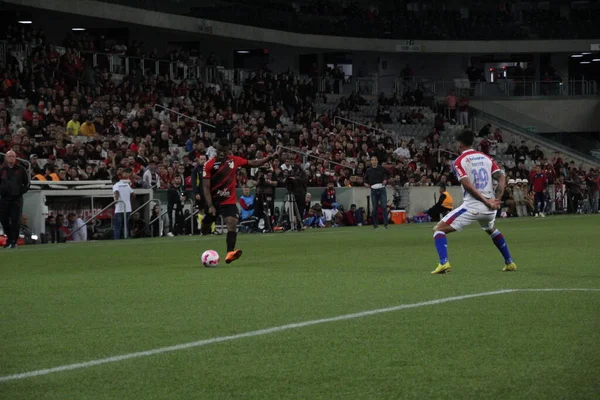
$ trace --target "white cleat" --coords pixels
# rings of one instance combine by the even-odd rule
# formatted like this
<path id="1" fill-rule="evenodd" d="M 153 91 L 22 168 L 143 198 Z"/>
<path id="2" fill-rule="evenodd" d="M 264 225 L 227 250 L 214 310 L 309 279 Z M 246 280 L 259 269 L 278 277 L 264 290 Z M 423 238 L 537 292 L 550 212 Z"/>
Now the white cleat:
<path id="1" fill-rule="evenodd" d="M 533 216 L 537 218 L 538 216 L 539 218 L 539 214 L 537 213 Z"/>
<path id="2" fill-rule="evenodd" d="M 545 214 L 541 212 L 540 215 L 543 219 L 544 218 L 547 216 Z"/>

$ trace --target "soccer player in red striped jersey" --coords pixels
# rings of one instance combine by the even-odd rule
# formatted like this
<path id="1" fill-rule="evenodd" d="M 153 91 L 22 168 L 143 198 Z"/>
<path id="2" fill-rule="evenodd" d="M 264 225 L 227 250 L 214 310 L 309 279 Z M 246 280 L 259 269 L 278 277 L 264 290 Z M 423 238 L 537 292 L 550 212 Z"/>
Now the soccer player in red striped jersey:
<path id="1" fill-rule="evenodd" d="M 479 223 L 480 227 L 490 236 L 493 242 L 503 256 L 505 262 L 504 271 L 514 271 L 518 268 L 513 261 L 506 242 L 500 231 L 495 228 L 496 210 L 500 209 L 500 200 L 503 194 L 506 182 L 505 177 L 498 165 L 488 156 L 473 149 L 474 133 L 466 129 L 455 137 L 461 154 L 453 163 L 453 169 L 464 190 L 463 204 L 449 213 L 434 227 L 434 243 L 439 256 L 439 264 L 432 274 L 441 274 L 449 272 L 451 268 L 448 256 L 448 248 L 446 235 L 455 231 L 459 231 L 474 222 Z M 498 182 L 497 188 L 494 189 L 493 180 Z"/>
<path id="2" fill-rule="evenodd" d="M 210 234 L 211 224 L 216 221 L 218 215 L 223 215 L 227 229 L 227 235 L 226 239 L 227 247 L 226 264 L 230 263 L 241 257 L 243 251 L 235 249 L 237 237 L 238 214 L 236 190 L 237 184 L 237 169 L 246 166 L 253 168 L 259 167 L 273 160 L 276 156 L 275 154 L 258 160 L 249 160 L 231 155 L 228 139 L 220 139 L 217 148 L 217 156 L 204 164 L 202 187 L 206 203 L 206 216 L 202 222 L 202 234 Z"/>

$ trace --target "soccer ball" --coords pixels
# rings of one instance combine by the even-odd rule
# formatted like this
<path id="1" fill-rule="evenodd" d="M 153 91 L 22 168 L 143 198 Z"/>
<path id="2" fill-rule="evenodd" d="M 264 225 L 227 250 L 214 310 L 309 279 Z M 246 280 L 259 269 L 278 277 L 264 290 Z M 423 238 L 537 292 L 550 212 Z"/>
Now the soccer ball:
<path id="1" fill-rule="evenodd" d="M 216 251 L 212 250 L 207 250 L 202 254 L 201 258 L 202 264 L 206 267 L 216 267 L 219 263 L 220 259 L 219 255 Z"/>

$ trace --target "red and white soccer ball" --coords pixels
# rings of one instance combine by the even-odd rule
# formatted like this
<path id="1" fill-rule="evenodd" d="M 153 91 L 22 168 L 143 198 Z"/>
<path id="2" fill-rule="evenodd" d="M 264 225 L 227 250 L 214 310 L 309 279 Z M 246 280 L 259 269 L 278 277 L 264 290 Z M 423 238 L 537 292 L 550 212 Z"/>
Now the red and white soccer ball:
<path id="1" fill-rule="evenodd" d="M 216 251 L 212 250 L 207 250 L 202 254 L 201 258 L 202 264 L 206 267 L 216 267 L 219 263 L 220 259 L 219 255 Z"/>

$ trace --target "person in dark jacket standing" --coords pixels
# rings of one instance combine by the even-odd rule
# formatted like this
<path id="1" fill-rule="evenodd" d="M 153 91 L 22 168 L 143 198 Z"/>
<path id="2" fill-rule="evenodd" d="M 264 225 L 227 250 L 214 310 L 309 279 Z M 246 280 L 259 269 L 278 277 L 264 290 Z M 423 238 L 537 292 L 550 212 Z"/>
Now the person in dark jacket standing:
<path id="1" fill-rule="evenodd" d="M 16 153 L 12 150 L 6 153 L 4 165 L 0 170 L 0 220 L 7 238 L 4 248 L 16 248 L 19 233 L 23 201 L 23 195 L 29 190 L 29 180 L 27 170 L 17 163 Z"/>
<path id="2" fill-rule="evenodd" d="M 378 229 L 378 207 L 381 206 L 383 213 L 383 218 L 384 228 L 387 229 L 388 222 L 387 203 L 387 195 L 386 188 L 387 180 L 391 175 L 391 173 L 380 165 L 376 156 L 372 156 L 371 159 L 371 167 L 367 169 L 365 177 L 365 186 L 371 188 L 372 215 L 373 223 L 373 229 Z"/>
<path id="3" fill-rule="evenodd" d="M 170 231 L 177 235 L 183 234 L 183 205 L 186 199 L 184 188 L 182 185 L 182 180 L 180 176 L 175 176 L 174 181 L 170 188 L 168 190 L 168 214 L 170 227 Z"/>

